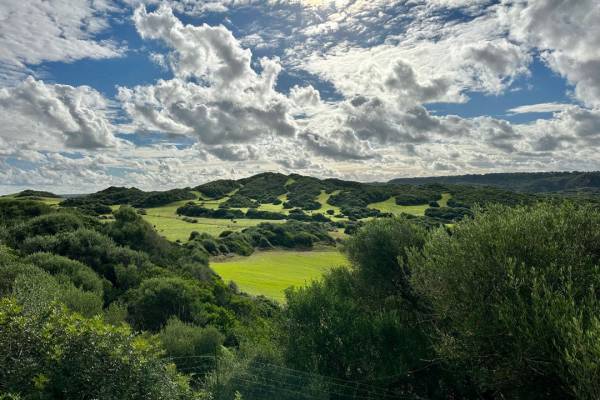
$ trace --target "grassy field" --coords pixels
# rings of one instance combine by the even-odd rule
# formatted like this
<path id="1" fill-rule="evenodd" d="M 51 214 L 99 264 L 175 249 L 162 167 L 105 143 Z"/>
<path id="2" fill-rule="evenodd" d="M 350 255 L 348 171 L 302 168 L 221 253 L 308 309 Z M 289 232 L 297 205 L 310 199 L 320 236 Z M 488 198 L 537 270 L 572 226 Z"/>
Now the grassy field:
<path id="1" fill-rule="evenodd" d="M 177 216 L 176 212 L 177 208 L 187 203 L 188 199 L 160 207 L 146 209 L 147 214 L 142 217 L 154 226 L 157 231 L 163 236 L 169 240 L 174 241 L 179 240 L 184 242 L 188 240 L 192 231 L 206 232 L 214 236 L 218 236 L 222 232 L 226 230 L 236 231 L 265 222 L 274 222 L 263 220 L 236 219 L 235 222 L 227 219 L 199 218 L 192 218 L 198 221 L 197 223 L 190 223 Z"/>
<path id="2" fill-rule="evenodd" d="M 426 209 L 429 208 L 429 204 L 407 206 L 397 205 L 393 196 L 385 201 L 371 204 L 367 207 L 380 210 L 382 212 L 391 213 L 395 215 L 399 215 L 405 213 L 414 215 L 419 216 L 423 216 Z M 446 207 L 448 201 L 452 196 L 448 193 L 442 193 L 442 199 L 438 201 L 440 207 Z"/>
<path id="3" fill-rule="evenodd" d="M 329 250 L 301 251 L 285 251 L 281 250 L 258 252 L 248 257 L 237 257 L 221 261 L 211 261 L 211 267 L 216 272 L 227 282 L 234 281 L 242 291 L 255 295 L 262 295 L 280 301 L 284 301 L 284 290 L 291 286 L 301 286 L 320 278 L 324 272 L 333 267 L 347 265 L 347 261 L 344 256 L 335 249 Z"/>

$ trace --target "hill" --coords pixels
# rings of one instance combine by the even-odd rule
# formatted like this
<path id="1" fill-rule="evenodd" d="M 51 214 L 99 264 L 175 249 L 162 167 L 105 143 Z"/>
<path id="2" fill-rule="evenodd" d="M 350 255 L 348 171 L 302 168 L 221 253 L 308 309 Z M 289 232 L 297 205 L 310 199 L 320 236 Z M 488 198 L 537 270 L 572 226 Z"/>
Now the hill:
<path id="1" fill-rule="evenodd" d="M 481 185 L 499 187 L 517 191 L 530 192 L 562 192 L 585 191 L 596 191 L 600 190 L 600 172 L 596 171 L 592 172 L 548 172 L 526 173 L 496 173 L 490 174 L 429 177 L 403 178 L 392 179 L 389 183 L 396 184 L 421 185 L 437 184 L 448 185 Z"/>

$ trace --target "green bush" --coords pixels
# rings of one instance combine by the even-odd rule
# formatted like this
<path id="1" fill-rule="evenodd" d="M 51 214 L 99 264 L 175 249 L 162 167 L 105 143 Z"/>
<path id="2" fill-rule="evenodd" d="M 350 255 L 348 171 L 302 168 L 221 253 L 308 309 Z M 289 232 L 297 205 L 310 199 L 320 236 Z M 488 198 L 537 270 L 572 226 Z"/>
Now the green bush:
<path id="1" fill-rule="evenodd" d="M 65 275 L 75 286 L 84 290 L 94 292 L 99 294 L 103 293 L 104 284 L 101 278 L 88 266 L 80 262 L 72 260 L 68 258 L 50 253 L 39 253 L 35 253 L 25 258 L 24 262 L 33 264 L 48 272 L 53 275 Z"/>
<path id="2" fill-rule="evenodd" d="M 128 311 L 130 320 L 135 327 L 156 331 L 160 329 L 172 317 L 176 317 L 185 322 L 199 321 L 203 316 L 202 315 L 205 310 L 204 305 L 213 301 L 211 292 L 193 281 L 180 278 L 154 278 L 143 281 L 139 287 L 132 292 Z"/>
<path id="3" fill-rule="evenodd" d="M 170 357 L 180 370 L 185 371 L 203 374 L 210 372 L 215 366 L 215 358 L 224 341 L 224 336 L 215 328 L 210 326 L 203 328 L 187 323 L 185 323 L 176 318 L 171 318 L 160 332 L 159 337 L 163 347 L 166 351 L 167 356 Z"/>
<path id="4" fill-rule="evenodd" d="M 17 393 L 26 399 L 90 399 L 94 398 L 111 400 L 134 399 L 191 399 L 192 395 L 185 379 L 161 361 L 159 350 L 154 344 L 132 334 L 128 328 L 103 324 L 99 318 L 89 319 L 70 313 L 60 307 L 51 307 L 45 312 L 37 314 L 27 314 L 13 299 L 3 298 L 0 302 L 0 369 L 0 386 L 3 391 Z"/>
<path id="5" fill-rule="evenodd" d="M 542 205 L 509 209 L 504 206 L 489 206 L 485 212 L 478 212 L 474 219 L 457 224 L 451 234 L 442 229 L 436 230 L 428 240 L 421 253 L 415 251 L 410 258 L 414 284 L 431 304 L 439 354 L 448 362 L 467 372 L 484 397 L 494 394 L 500 397 L 529 399 L 556 398 L 595 399 L 600 391 L 600 303 L 597 292 L 600 282 L 600 213 L 588 207 Z"/>
<path id="6" fill-rule="evenodd" d="M 18 225 L 12 227 L 9 231 L 9 244 L 14 247 L 20 246 L 25 239 L 40 235 L 54 235 L 63 232 L 69 232 L 84 228 L 91 228 L 95 226 L 99 226 L 99 223 L 88 217 L 65 211 L 61 212 L 47 214 L 32 218 Z"/>
<path id="7" fill-rule="evenodd" d="M 425 229 L 409 220 L 398 217 L 373 220 L 357 230 L 355 234 L 347 240 L 344 246 L 344 250 L 353 266 L 358 272 L 364 282 L 370 282 L 370 286 L 375 289 L 374 295 L 385 296 L 395 292 L 401 292 L 412 297 L 409 281 L 409 270 L 407 266 L 407 250 L 413 247 L 419 248 L 424 245 L 427 233 Z"/>

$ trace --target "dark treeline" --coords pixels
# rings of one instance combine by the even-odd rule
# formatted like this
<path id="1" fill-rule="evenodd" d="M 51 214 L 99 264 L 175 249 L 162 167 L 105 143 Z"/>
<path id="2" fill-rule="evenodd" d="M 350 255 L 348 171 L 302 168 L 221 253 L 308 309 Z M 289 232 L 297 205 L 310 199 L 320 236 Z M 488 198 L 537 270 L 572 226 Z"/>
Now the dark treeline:
<path id="1" fill-rule="evenodd" d="M 390 181 L 390 183 L 415 185 L 435 184 L 454 185 L 475 185 L 496 186 L 512 190 L 534 192 L 549 192 L 572 191 L 588 189 L 600 190 L 600 172 L 550 172 L 528 173 L 498 173 L 475 175 L 447 176 L 435 177 L 411 178 L 400 178 Z"/>

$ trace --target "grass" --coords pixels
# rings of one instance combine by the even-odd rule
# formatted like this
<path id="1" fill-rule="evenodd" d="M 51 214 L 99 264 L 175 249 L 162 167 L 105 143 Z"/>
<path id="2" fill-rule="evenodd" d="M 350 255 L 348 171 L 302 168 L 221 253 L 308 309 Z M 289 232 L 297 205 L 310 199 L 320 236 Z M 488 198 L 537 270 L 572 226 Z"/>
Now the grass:
<path id="1" fill-rule="evenodd" d="M 39 201 L 48 205 L 52 206 L 56 206 L 65 199 L 61 198 L 47 197 L 27 196 L 21 197 L 17 197 L 13 194 L 11 194 L 9 195 L 0 196 L 0 198 L 8 199 L 25 200 L 32 200 Z"/>
<path id="2" fill-rule="evenodd" d="M 275 212 L 285 214 L 287 215 L 289 212 L 289 210 L 283 208 L 283 203 L 287 202 L 288 198 L 287 199 L 287 194 L 285 194 L 278 196 L 278 199 L 281 200 L 282 204 L 277 205 L 271 204 L 261 204 L 258 208 L 258 210 L 263 211 Z"/>
<path id="3" fill-rule="evenodd" d="M 257 252 L 248 257 L 236 257 L 221 261 L 211 261 L 211 268 L 216 272 L 226 281 L 234 281 L 242 291 L 255 295 L 262 295 L 281 302 L 285 301 L 284 290 L 291 286 L 303 286 L 312 281 L 317 280 L 327 271 L 333 267 L 347 265 L 347 259 L 336 249 L 328 250 L 298 251 L 288 251 L 280 250 Z"/>
<path id="4" fill-rule="evenodd" d="M 233 222 L 227 219 L 199 218 L 193 218 L 199 222 L 195 223 L 188 222 L 174 216 L 173 217 L 153 215 L 150 214 L 150 209 L 147 215 L 142 216 L 145 220 L 154 226 L 158 233 L 167 239 L 173 241 L 179 240 L 183 242 L 188 241 L 190 235 L 193 231 L 209 233 L 214 236 L 218 236 L 222 232 L 226 230 L 238 231 L 248 227 L 257 225 L 263 222 L 274 222 L 263 220 L 237 219 Z"/>
<path id="5" fill-rule="evenodd" d="M 316 200 L 322 205 L 321 209 L 313 211 L 316 213 L 321 213 L 335 220 L 339 220 L 339 218 L 333 218 L 327 214 L 327 210 L 333 210 L 335 216 L 336 215 L 341 213 L 340 207 L 334 206 L 327 203 L 330 197 L 339 193 L 339 190 L 333 192 L 329 194 L 324 191 L 320 193 Z"/>
<path id="6" fill-rule="evenodd" d="M 176 209 L 185 204 L 190 200 L 183 200 L 160 207 L 146 209 L 146 214 L 141 217 L 154 226 L 157 232 L 169 240 L 174 241 L 179 240 L 183 242 L 187 241 L 190 235 L 193 231 L 206 232 L 214 236 L 218 236 L 222 232 L 226 230 L 238 231 L 248 227 L 257 225 L 263 222 L 274 222 L 264 220 L 236 219 L 234 222 L 228 219 L 198 218 L 192 218 L 198 221 L 197 223 L 186 222 L 176 214 Z M 216 200 L 220 202 L 225 200 Z"/>
<path id="7" fill-rule="evenodd" d="M 412 215 L 421 216 L 425 215 L 425 210 L 430 207 L 428 204 L 418 205 L 405 206 L 401 205 L 397 205 L 394 196 L 384 201 L 376 203 L 373 203 L 368 206 L 370 208 L 377 209 L 382 212 L 391 213 L 395 215 L 399 215 L 403 213 L 412 214 Z M 442 193 L 442 199 L 438 201 L 440 207 L 446 207 L 448 201 L 452 196 L 448 193 Z"/>

